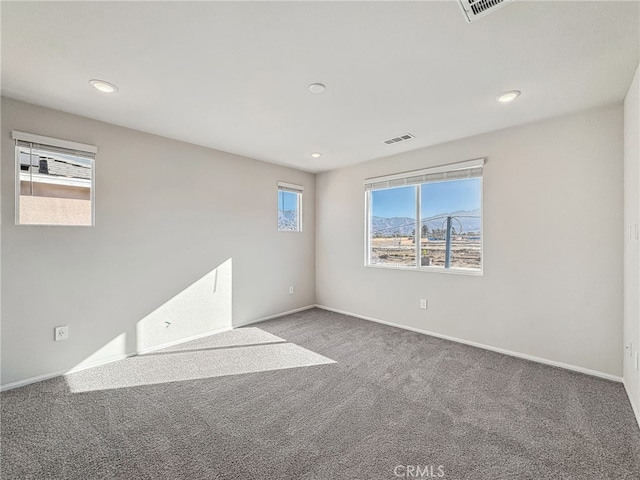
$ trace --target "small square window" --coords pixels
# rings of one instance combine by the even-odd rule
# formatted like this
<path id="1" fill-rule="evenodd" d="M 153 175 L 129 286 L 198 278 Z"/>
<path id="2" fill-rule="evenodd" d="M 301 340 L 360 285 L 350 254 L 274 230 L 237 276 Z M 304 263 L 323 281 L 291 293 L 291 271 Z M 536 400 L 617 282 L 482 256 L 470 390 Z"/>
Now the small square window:
<path id="1" fill-rule="evenodd" d="M 298 232 L 302 231 L 302 195 L 304 187 L 297 185 L 282 182 L 278 182 L 278 231 L 287 231 Z"/>
<path id="2" fill-rule="evenodd" d="M 94 185 L 94 153 L 78 150 L 79 144 L 18 132 L 13 132 L 16 143 L 15 151 L 16 157 L 16 225 L 43 225 L 90 226 L 94 224 L 93 213 Z M 76 148 L 66 148 L 65 143 Z M 49 146 L 48 141 L 55 144 Z M 84 146 L 94 149 L 96 147 Z"/>

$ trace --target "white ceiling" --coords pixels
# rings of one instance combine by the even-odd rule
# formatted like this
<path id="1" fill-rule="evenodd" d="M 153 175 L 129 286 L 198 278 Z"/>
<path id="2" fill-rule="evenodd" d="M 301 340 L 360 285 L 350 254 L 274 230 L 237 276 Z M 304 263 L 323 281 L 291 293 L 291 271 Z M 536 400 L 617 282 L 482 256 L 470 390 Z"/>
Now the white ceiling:
<path id="1" fill-rule="evenodd" d="M 519 0 L 472 24 L 466 24 L 457 2 L 2 2 L 2 95 L 160 135 L 313 172 L 322 171 L 564 113 L 622 101 L 639 60 L 639 1 L 575 2 L 569 1 L 533 2 Z M 87 82 L 94 78 L 106 80 L 120 87 L 116 95 L 99 94 Z M 510 89 L 522 89 L 522 96 L 507 106 L 493 101 L 497 94 Z M 417 138 L 400 144 L 384 145 L 383 140 L 409 131 Z M 311 94 L 307 86 L 316 81 L 327 85 L 325 94 Z M 324 156 L 314 160 L 309 153 L 319 150 Z"/>

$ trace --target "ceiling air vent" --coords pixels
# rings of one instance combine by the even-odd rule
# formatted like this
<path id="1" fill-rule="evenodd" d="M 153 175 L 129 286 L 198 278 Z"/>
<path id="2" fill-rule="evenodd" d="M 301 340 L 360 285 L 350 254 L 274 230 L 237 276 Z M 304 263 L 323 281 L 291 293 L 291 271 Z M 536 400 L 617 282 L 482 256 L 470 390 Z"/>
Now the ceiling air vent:
<path id="1" fill-rule="evenodd" d="M 514 0 L 457 0 L 462 9 L 466 20 L 469 23 L 473 22 L 486 15 L 487 15 L 513 1 Z"/>
<path id="2" fill-rule="evenodd" d="M 384 141 L 385 144 L 389 145 L 409 140 L 414 138 L 415 137 L 411 134 L 407 133 Z"/>

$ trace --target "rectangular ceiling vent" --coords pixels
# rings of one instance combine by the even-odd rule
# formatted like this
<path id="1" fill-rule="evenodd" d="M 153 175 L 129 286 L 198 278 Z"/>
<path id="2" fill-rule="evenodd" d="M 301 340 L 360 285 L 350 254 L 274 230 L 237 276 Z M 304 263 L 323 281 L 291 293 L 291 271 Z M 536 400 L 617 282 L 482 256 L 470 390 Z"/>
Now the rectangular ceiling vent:
<path id="1" fill-rule="evenodd" d="M 384 141 L 385 144 L 389 145 L 409 140 L 415 138 L 412 134 L 407 133 Z"/>
<path id="2" fill-rule="evenodd" d="M 480 18 L 489 14 L 513 1 L 514 0 L 458 0 L 458 2 L 463 11 L 465 18 L 469 24 Z"/>

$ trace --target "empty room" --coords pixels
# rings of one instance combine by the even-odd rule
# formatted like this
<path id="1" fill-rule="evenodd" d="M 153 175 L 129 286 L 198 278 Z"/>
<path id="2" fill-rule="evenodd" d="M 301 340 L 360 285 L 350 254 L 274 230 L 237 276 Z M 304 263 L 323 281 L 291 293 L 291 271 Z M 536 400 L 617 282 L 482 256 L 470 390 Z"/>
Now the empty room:
<path id="1" fill-rule="evenodd" d="M 640 480 L 640 1 L 445 0 L 441 1 L 69 1 L 1 1 L 0 245 L 0 479 L 257 480 L 427 479 L 472 480 Z"/>

